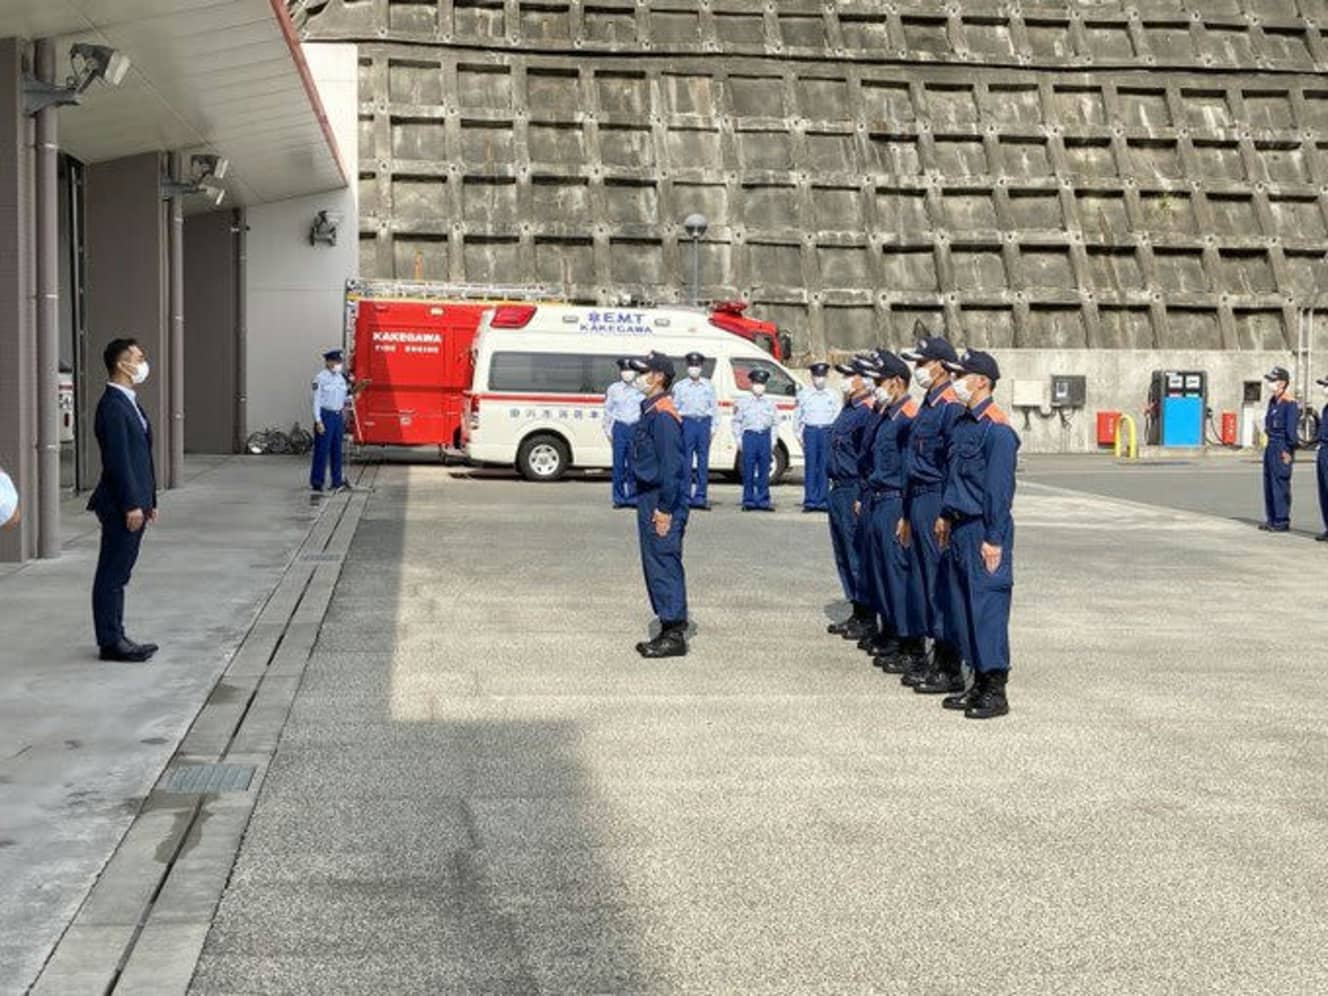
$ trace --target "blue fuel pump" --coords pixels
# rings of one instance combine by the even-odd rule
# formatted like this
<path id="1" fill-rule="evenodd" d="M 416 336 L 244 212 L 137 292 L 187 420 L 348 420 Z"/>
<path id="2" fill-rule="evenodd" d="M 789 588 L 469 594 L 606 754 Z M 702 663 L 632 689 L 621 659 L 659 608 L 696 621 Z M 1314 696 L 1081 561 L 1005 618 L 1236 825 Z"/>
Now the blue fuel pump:
<path id="1" fill-rule="evenodd" d="M 1205 371 L 1184 371 L 1169 370 L 1153 372 L 1149 395 L 1151 419 L 1148 425 L 1147 439 L 1150 444 L 1168 447 L 1201 447 L 1204 441 L 1204 428 L 1207 406 L 1207 377 Z"/>

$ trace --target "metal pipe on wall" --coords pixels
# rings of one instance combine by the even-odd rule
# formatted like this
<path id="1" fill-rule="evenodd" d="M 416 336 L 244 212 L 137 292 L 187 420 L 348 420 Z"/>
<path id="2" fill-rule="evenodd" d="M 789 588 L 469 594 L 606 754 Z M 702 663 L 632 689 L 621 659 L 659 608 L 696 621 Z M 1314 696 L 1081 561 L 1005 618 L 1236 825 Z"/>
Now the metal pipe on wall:
<path id="1" fill-rule="evenodd" d="M 236 341 L 236 397 L 233 446 L 236 453 L 241 453 L 247 436 L 247 220 L 244 209 L 233 209 L 232 214 L 232 229 L 236 262 L 236 303 L 235 307 Z"/>
<path id="2" fill-rule="evenodd" d="M 37 527 L 38 555 L 42 558 L 58 558 L 61 552 L 60 505 L 59 321 L 58 214 L 58 107 L 50 105 L 37 113 L 35 124 L 35 223 L 37 379 Z M 35 43 L 36 76 L 47 82 L 55 81 L 55 46 L 51 39 L 41 39 Z"/>
<path id="3" fill-rule="evenodd" d="M 169 346 L 169 382 L 167 386 L 170 415 L 169 457 L 167 487 L 173 489 L 179 487 L 183 483 L 185 378 L 184 368 L 183 205 L 183 198 L 178 194 L 170 198 L 169 259 L 168 268 L 170 325 Z M 179 180 L 181 172 L 181 155 L 173 152 L 169 158 L 169 174 L 172 179 Z"/>

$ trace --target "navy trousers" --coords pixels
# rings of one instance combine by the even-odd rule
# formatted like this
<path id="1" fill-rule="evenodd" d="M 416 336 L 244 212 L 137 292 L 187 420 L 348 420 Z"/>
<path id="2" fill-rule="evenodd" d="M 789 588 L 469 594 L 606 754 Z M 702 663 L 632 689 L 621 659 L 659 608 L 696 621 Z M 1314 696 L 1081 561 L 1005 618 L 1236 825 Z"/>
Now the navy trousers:
<path id="1" fill-rule="evenodd" d="M 742 468 L 743 486 L 742 507 L 746 509 L 768 509 L 772 507 L 769 489 L 769 476 L 771 456 L 771 438 L 768 430 L 743 432 L 742 443 Z"/>
<path id="2" fill-rule="evenodd" d="M 903 500 L 901 495 L 885 495 L 872 498 L 867 528 L 869 535 L 870 580 L 875 593 L 872 603 L 886 624 L 886 632 L 906 639 L 924 635 L 925 620 L 915 592 L 921 587 L 917 580 L 917 565 L 909 548 L 902 545 L 896 535 L 896 529 L 903 516 Z"/>
<path id="3" fill-rule="evenodd" d="M 912 595 L 922 607 L 924 623 L 924 635 L 940 640 L 955 642 L 955 636 L 947 630 L 946 614 L 948 557 L 937 544 L 933 529 L 942 507 L 942 492 L 937 485 L 933 490 L 919 492 L 915 489 L 910 501 L 911 549 L 915 568 L 911 577 L 915 586 Z"/>
<path id="4" fill-rule="evenodd" d="M 803 431 L 804 469 L 804 491 L 803 508 L 809 510 L 825 511 L 828 507 L 828 480 L 827 469 L 830 426 L 805 426 Z"/>
<path id="5" fill-rule="evenodd" d="M 1321 442 L 1317 453 L 1316 464 L 1318 491 L 1320 507 L 1325 531 L 1328 532 L 1328 443 Z"/>
<path id="6" fill-rule="evenodd" d="M 682 422 L 682 435 L 684 451 L 684 462 L 690 472 L 695 464 L 695 469 L 691 477 L 690 506 L 697 507 L 707 504 L 708 467 L 712 432 L 712 419 L 708 417 L 685 417 Z"/>
<path id="7" fill-rule="evenodd" d="M 1284 445 L 1270 442 L 1265 448 L 1263 458 L 1263 476 L 1266 516 L 1265 522 L 1276 528 L 1288 527 L 1290 522 L 1292 463 L 1283 463 L 1282 454 L 1288 452 Z"/>
<path id="8" fill-rule="evenodd" d="M 832 484 L 829 494 L 829 523 L 834 557 L 844 596 L 847 600 L 855 601 L 858 591 L 859 567 L 857 537 L 858 521 L 853 512 L 853 505 L 860 495 L 859 484 L 855 481 Z"/>
<path id="9" fill-rule="evenodd" d="M 687 522 L 687 513 L 685 509 L 674 514 L 668 533 L 663 538 L 656 534 L 652 518 L 651 502 L 642 500 L 637 505 L 638 536 L 645 582 L 652 610 L 662 623 L 685 622 L 688 616 L 685 576 L 683 564 L 683 544 Z"/>
<path id="10" fill-rule="evenodd" d="M 612 479 L 612 502 L 614 507 L 619 507 L 636 504 L 635 485 L 635 478 L 632 467 L 632 447 L 635 425 L 616 421 L 612 424 L 612 450 L 613 456 Z"/>
<path id="11" fill-rule="evenodd" d="M 344 430 L 344 419 L 341 412 L 324 409 L 320 412 L 324 429 L 323 433 L 315 433 L 310 481 L 311 489 L 319 491 L 323 489 L 329 461 L 331 466 L 331 480 L 332 488 L 339 488 L 344 483 L 342 473 L 342 450 Z"/>
<path id="12" fill-rule="evenodd" d="M 996 572 L 988 572 L 980 552 L 984 531 L 982 520 L 978 518 L 954 525 L 950 541 L 951 569 L 948 573 L 953 634 L 962 656 L 977 672 L 1009 671 L 1010 657 L 1008 630 L 1012 596 L 1014 527 L 1012 523 L 1002 542 L 1002 560 Z"/>
<path id="13" fill-rule="evenodd" d="M 137 559 L 146 525 L 135 533 L 128 530 L 123 512 L 97 513 L 102 526 L 99 555 L 92 591 L 92 603 L 95 633 L 98 646 L 102 648 L 114 646 L 124 637 L 123 617 L 124 613 L 125 589 L 129 582 Z"/>

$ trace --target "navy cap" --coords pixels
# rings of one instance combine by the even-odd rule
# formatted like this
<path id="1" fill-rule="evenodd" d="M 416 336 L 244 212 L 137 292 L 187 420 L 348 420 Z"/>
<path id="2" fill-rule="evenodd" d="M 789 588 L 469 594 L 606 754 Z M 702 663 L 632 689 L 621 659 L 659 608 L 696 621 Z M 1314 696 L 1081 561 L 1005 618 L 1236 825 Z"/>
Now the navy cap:
<path id="1" fill-rule="evenodd" d="M 878 358 L 879 365 L 883 371 L 883 380 L 892 377 L 898 377 L 907 382 L 911 376 L 911 372 L 906 362 L 894 354 L 887 351 L 881 351 Z"/>
<path id="2" fill-rule="evenodd" d="M 632 370 L 635 369 L 633 358 L 622 357 L 615 360 L 620 371 Z"/>
<path id="3" fill-rule="evenodd" d="M 647 356 L 640 358 L 634 358 L 629 361 L 630 368 L 640 373 L 653 372 L 665 373 L 669 378 L 675 377 L 675 370 L 672 359 L 666 355 L 652 350 Z"/>
<path id="4" fill-rule="evenodd" d="M 704 355 L 698 352 L 693 351 L 686 354 L 684 358 L 686 363 L 690 366 L 699 366 L 703 365 L 706 359 Z"/>
<path id="5" fill-rule="evenodd" d="M 826 376 L 830 368 L 830 364 L 823 362 L 814 362 L 807 368 L 813 376 Z"/>
<path id="6" fill-rule="evenodd" d="M 323 357 L 325 361 L 338 360 L 342 360 L 343 356 L 343 350 L 339 349 L 333 349 L 323 353 Z"/>
<path id="7" fill-rule="evenodd" d="M 999 379 L 1000 375 L 999 367 L 995 359 L 988 353 L 977 350 L 965 350 L 961 357 L 955 362 L 944 362 L 945 368 L 955 374 L 961 375 L 973 373 L 987 377 L 993 383 Z"/>
<path id="8" fill-rule="evenodd" d="M 939 360 L 943 363 L 955 362 L 958 358 L 955 350 L 945 338 L 937 336 L 922 336 L 917 342 L 914 347 L 900 351 L 899 356 L 907 361 L 913 362 Z"/>
<path id="9" fill-rule="evenodd" d="M 750 382 L 756 384 L 764 384 L 768 382 L 770 376 L 769 371 L 763 368 L 753 368 L 748 374 Z"/>
<path id="10" fill-rule="evenodd" d="M 834 368 L 837 372 L 846 377 L 859 376 L 863 374 L 863 372 L 860 360 L 855 358 L 847 363 L 841 363 L 835 364 Z"/>
<path id="11" fill-rule="evenodd" d="M 1290 382 L 1290 375 L 1286 369 L 1279 366 L 1275 366 L 1266 374 L 1264 379 L 1270 382 L 1281 381 Z"/>

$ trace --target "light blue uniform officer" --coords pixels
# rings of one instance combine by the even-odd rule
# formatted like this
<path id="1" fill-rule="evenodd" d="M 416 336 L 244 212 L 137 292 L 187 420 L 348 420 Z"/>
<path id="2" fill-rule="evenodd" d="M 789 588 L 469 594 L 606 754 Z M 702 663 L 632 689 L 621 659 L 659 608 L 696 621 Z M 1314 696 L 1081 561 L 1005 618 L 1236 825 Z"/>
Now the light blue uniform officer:
<path id="1" fill-rule="evenodd" d="M 1273 386 L 1265 420 L 1265 433 L 1267 441 L 1263 457 L 1263 479 L 1266 515 L 1265 522 L 1258 527 L 1263 531 L 1286 532 L 1290 530 L 1291 485 L 1295 451 L 1298 444 L 1298 406 L 1287 392 L 1291 376 L 1284 367 L 1274 367 L 1264 378 Z"/>
<path id="2" fill-rule="evenodd" d="M 1320 507 L 1325 530 L 1315 538 L 1318 542 L 1328 542 L 1328 404 L 1326 404 L 1320 416 L 1316 462 L 1317 482 Z M 1324 392 L 1328 394 L 1328 376 L 1315 381 Z"/>
<path id="3" fill-rule="evenodd" d="M 1013 549 L 1015 530 L 1012 514 L 1017 454 L 1020 442 L 1005 413 L 994 404 L 991 393 L 1001 373 L 995 359 L 983 351 L 966 351 L 958 361 L 946 365 L 957 377 L 953 390 L 966 408 L 954 428 L 937 539 L 951 554 L 949 610 L 963 657 L 972 664 L 975 679 L 969 690 L 945 698 L 944 707 L 963 710 L 969 719 L 989 719 L 1008 713 L 1006 686 L 1011 663 L 1008 632 L 1013 580 Z"/>
<path id="4" fill-rule="evenodd" d="M 825 385 L 830 364 L 818 361 L 809 367 L 812 378 L 812 387 L 799 390 L 795 417 L 798 436 L 805 453 L 803 512 L 828 511 L 828 446 L 830 429 L 842 407 L 840 396 Z"/>
<path id="5" fill-rule="evenodd" d="M 861 460 L 862 442 L 868 426 L 874 416 L 870 384 L 863 381 L 864 367 L 856 360 L 851 363 L 836 365 L 836 370 L 844 377 L 845 403 L 831 428 L 827 471 L 830 482 L 829 505 L 829 524 L 833 553 L 844 597 L 853 603 L 853 616 L 846 621 L 831 623 L 826 632 L 859 641 L 874 630 L 871 607 L 858 601 L 860 566 L 858 558 L 858 512 L 856 508 L 861 496 Z"/>
<path id="6" fill-rule="evenodd" d="M 620 380 L 610 385 L 606 391 L 603 418 L 604 431 L 612 446 L 612 504 L 614 508 L 635 507 L 635 483 L 632 468 L 632 452 L 633 428 L 641 416 L 641 404 L 645 396 L 635 385 L 637 373 L 632 367 L 631 358 L 620 358 L 617 362 L 620 372 Z"/>
<path id="7" fill-rule="evenodd" d="M 338 490 L 345 486 L 342 470 L 342 450 L 344 431 L 344 408 L 351 391 L 350 385 L 343 373 L 343 352 L 335 348 L 324 353 L 325 368 L 317 374 L 312 383 L 312 409 L 315 431 L 310 481 L 312 492 L 322 493 L 330 464 L 332 490 Z"/>
<path id="8" fill-rule="evenodd" d="M 774 401 L 765 395 L 769 372 L 758 368 L 750 371 L 750 395 L 740 398 L 736 404 L 732 424 L 734 439 L 741 452 L 741 466 L 743 482 L 742 509 L 747 510 L 773 511 L 769 488 L 769 474 L 772 451 L 778 434 L 779 411 Z"/>
<path id="9" fill-rule="evenodd" d="M 689 488 L 689 504 L 692 509 L 709 510 L 707 495 L 709 452 L 716 424 L 718 410 L 716 394 L 710 381 L 702 375 L 706 358 L 697 351 L 686 355 L 687 377 L 674 385 L 672 393 L 674 403 L 681 418 L 684 449 L 684 463 L 692 476 Z"/>

